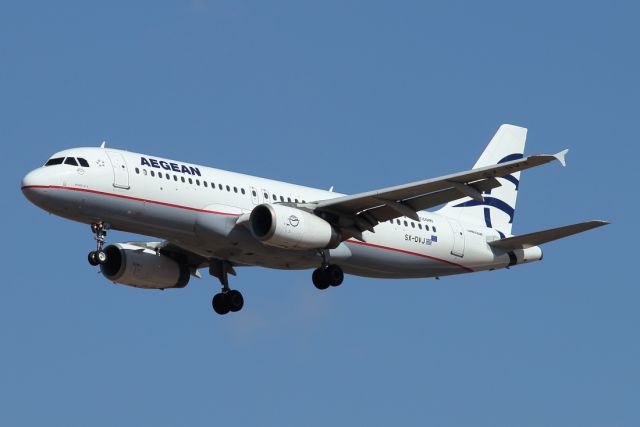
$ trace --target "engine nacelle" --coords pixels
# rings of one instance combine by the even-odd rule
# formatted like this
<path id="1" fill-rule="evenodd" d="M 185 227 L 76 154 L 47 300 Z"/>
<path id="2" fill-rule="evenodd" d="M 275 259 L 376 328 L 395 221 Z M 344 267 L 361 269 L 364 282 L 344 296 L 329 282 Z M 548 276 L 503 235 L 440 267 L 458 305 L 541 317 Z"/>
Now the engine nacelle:
<path id="1" fill-rule="evenodd" d="M 258 240 L 267 245 L 288 249 L 324 249 L 337 247 L 341 241 L 339 233 L 325 220 L 311 213 L 295 208 L 282 205 L 263 204 L 255 207 L 251 213 L 249 222 L 252 235 Z"/>
<path id="2" fill-rule="evenodd" d="M 114 244 L 105 248 L 107 259 L 106 263 L 100 266 L 102 274 L 108 279 L 117 283 L 140 288 L 153 289 L 180 288 L 187 286 L 190 276 L 190 272 L 188 267 L 166 256 L 158 254 L 152 250 L 125 244 Z"/>

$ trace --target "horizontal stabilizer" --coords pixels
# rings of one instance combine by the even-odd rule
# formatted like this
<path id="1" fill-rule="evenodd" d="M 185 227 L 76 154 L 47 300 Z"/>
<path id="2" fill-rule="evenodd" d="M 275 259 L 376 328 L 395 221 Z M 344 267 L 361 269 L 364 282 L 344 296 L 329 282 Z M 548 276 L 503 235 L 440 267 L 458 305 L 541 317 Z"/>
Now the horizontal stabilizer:
<path id="1" fill-rule="evenodd" d="M 595 220 L 561 227 L 537 232 L 521 235 L 493 241 L 488 243 L 492 247 L 508 250 L 524 249 L 566 237 L 608 224 L 610 223 L 606 221 Z"/>

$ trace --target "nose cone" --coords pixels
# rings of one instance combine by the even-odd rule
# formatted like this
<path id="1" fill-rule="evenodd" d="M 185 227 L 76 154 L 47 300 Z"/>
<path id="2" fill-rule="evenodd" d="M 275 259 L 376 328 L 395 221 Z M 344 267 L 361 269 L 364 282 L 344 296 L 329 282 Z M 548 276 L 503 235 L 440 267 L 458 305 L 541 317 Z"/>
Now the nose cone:
<path id="1" fill-rule="evenodd" d="M 26 174 L 23 178 L 21 183 L 21 187 L 23 191 L 32 189 L 40 184 L 41 186 L 42 182 L 38 182 L 38 171 L 37 169 L 35 170 L 30 172 Z"/>
<path id="2" fill-rule="evenodd" d="M 28 173 L 23 178 L 21 184 L 21 190 L 27 199 L 36 205 L 40 205 L 46 192 L 47 185 L 43 173 L 42 168 L 38 168 Z"/>

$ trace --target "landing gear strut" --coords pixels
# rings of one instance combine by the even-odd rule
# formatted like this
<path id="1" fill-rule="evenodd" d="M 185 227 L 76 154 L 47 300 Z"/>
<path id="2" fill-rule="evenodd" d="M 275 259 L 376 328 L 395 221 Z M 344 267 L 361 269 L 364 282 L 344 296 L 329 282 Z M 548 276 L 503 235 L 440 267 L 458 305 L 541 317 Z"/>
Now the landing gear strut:
<path id="1" fill-rule="evenodd" d="M 215 294 L 212 300 L 212 307 L 217 314 L 223 315 L 232 312 L 237 312 L 241 310 L 244 304 L 244 300 L 242 295 L 239 291 L 230 289 L 228 282 L 228 274 L 237 275 L 230 262 L 219 260 L 213 260 L 210 266 L 209 271 L 211 275 L 218 278 L 222 286 L 222 289 L 220 293 Z"/>
<path id="2" fill-rule="evenodd" d="M 92 223 L 91 226 L 92 233 L 95 235 L 96 245 L 96 251 L 91 251 L 88 255 L 88 259 L 89 263 L 93 266 L 106 263 L 107 259 L 106 253 L 103 250 L 104 245 L 106 240 L 107 230 L 108 227 L 102 222 Z"/>
<path id="3" fill-rule="evenodd" d="M 323 250 L 319 252 L 323 259 L 321 267 L 317 268 L 312 275 L 312 279 L 314 286 L 318 289 L 322 290 L 326 289 L 330 286 L 338 286 L 342 284 L 344 278 L 344 274 L 341 268 L 337 265 L 333 264 L 329 264 L 328 255 L 326 251 Z"/>

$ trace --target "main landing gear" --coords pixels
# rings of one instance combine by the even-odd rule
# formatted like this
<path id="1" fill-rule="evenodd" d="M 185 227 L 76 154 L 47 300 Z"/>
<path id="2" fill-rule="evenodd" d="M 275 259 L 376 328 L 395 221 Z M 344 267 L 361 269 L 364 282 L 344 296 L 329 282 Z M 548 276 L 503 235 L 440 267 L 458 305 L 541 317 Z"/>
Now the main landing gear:
<path id="1" fill-rule="evenodd" d="M 88 260 L 91 265 L 95 266 L 106 263 L 107 259 L 106 253 L 103 250 L 104 245 L 106 240 L 107 231 L 107 227 L 102 221 L 97 223 L 92 223 L 91 226 L 92 233 L 95 235 L 96 245 L 96 251 L 91 251 L 88 255 Z"/>
<path id="2" fill-rule="evenodd" d="M 230 262 L 219 260 L 213 260 L 210 266 L 209 271 L 212 276 L 216 277 L 221 281 L 222 289 L 220 293 L 215 294 L 212 300 L 212 307 L 217 314 L 223 315 L 232 312 L 238 312 L 243 308 L 244 302 L 243 296 L 239 291 L 230 289 L 228 282 L 228 274 L 237 275 Z"/>
<path id="3" fill-rule="evenodd" d="M 344 278 L 344 274 L 341 268 L 337 265 L 328 263 L 328 257 L 326 251 L 319 251 L 323 259 L 322 266 L 314 270 L 312 276 L 312 280 L 314 285 L 317 289 L 324 290 L 331 286 L 336 287 L 342 284 Z"/>

